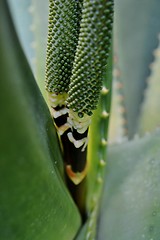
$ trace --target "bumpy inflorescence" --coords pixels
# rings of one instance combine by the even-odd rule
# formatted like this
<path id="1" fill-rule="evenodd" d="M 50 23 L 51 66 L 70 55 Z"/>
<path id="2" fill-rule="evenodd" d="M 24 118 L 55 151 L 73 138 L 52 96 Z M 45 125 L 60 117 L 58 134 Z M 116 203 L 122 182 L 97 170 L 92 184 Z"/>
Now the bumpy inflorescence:
<path id="1" fill-rule="evenodd" d="M 102 89 L 102 78 L 103 72 L 106 66 L 109 53 L 111 38 L 112 31 L 113 13 L 113 0 L 84 0 L 83 6 L 82 17 L 80 26 L 80 30 L 78 43 L 76 51 L 72 73 L 71 80 L 69 87 L 69 96 L 67 100 L 67 106 L 75 112 L 77 112 L 79 117 L 83 117 L 84 114 L 91 115 L 93 110 L 96 109 L 98 103 L 101 87 Z"/>
<path id="2" fill-rule="evenodd" d="M 54 119 L 54 123 L 59 134 L 63 149 L 63 155 L 66 167 L 66 172 L 69 177 L 75 184 L 79 184 L 85 176 L 87 172 L 87 159 L 88 129 L 90 125 L 92 112 L 97 108 L 101 89 L 106 95 L 108 91 L 104 86 L 102 89 L 102 83 L 106 70 L 106 66 L 110 48 L 112 30 L 113 12 L 113 0 L 50 0 L 50 4 L 48 36 L 46 70 L 46 88 L 48 92 L 49 101 L 51 114 Z M 103 117 L 108 116 L 108 112 L 103 111 Z M 106 140 L 102 138 L 102 142 L 106 147 Z"/>
<path id="3" fill-rule="evenodd" d="M 47 91 L 56 93 L 57 94 L 67 93 L 69 85 L 73 63 L 75 55 L 76 46 L 77 46 L 80 24 L 81 13 L 82 7 L 82 0 L 78 1 L 72 0 L 50 0 L 49 13 L 48 41 L 47 48 L 46 73 L 46 87 Z"/>

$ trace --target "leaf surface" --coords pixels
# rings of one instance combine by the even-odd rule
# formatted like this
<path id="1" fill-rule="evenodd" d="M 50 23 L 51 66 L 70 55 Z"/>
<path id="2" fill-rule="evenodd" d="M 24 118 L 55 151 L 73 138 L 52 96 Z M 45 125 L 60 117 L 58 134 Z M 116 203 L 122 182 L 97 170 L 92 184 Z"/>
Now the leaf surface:
<path id="1" fill-rule="evenodd" d="M 0 59 L 0 74 L 1 78 L 0 85 L 1 92 L 0 97 L 1 112 L 0 123 L 0 187 L 1 191 L 0 200 L 0 239 L 7 240 L 32 240 L 30 239 L 39 240 L 65 239 L 63 240 L 73 239 L 80 226 L 80 218 L 79 213 L 70 196 L 63 181 L 63 171 L 61 155 L 57 138 L 48 109 L 41 95 L 19 44 L 8 10 L 6 0 L 0 1 L 0 50 L 1 54 Z"/>
<path id="2" fill-rule="evenodd" d="M 144 89 L 147 87 L 146 80 L 149 75 L 150 71 L 149 66 L 153 59 L 153 50 L 157 47 L 158 43 L 158 37 L 160 26 L 159 15 L 160 17 L 160 1 L 158 0 L 153 1 L 147 0 L 133 0 L 115 0 L 115 23 L 114 27 L 115 31 L 115 48 L 118 58 L 119 72 L 117 76 L 118 80 L 122 83 L 123 87 L 124 101 L 124 107 L 126 108 L 126 112 L 125 116 L 127 117 L 128 127 L 128 135 L 131 139 L 137 131 L 140 108 L 144 98 Z"/>
<path id="3" fill-rule="evenodd" d="M 154 60 L 152 64 L 151 65 L 151 73 L 147 80 L 148 84 L 148 86 L 145 92 L 145 96 L 144 101 L 142 105 L 140 118 L 139 121 L 139 132 L 140 134 L 144 134 L 145 132 L 149 132 L 153 131 L 158 127 L 160 126 L 160 108 L 159 104 L 160 88 L 160 77 L 159 79 L 160 73 L 160 39 L 158 48 L 155 49 L 154 54 Z"/>
<path id="4" fill-rule="evenodd" d="M 130 142 L 126 142 L 120 145 L 114 146 L 109 148 L 108 158 L 109 158 L 105 185 L 101 207 L 101 212 L 99 220 L 98 236 L 98 240 L 125 240 L 132 239 L 137 240 L 144 239 L 159 239 L 160 233 L 159 229 L 160 221 L 160 189 L 159 185 L 160 179 L 160 135 L 160 131 L 158 131 L 152 135 L 148 135 L 141 139 L 136 139 Z"/>

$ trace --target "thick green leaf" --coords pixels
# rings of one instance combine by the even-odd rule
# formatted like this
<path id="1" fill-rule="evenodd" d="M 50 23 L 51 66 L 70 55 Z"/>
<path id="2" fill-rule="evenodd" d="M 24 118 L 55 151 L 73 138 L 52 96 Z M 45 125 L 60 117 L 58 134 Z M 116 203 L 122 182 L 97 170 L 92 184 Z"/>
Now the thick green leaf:
<path id="1" fill-rule="evenodd" d="M 154 130 L 158 127 L 160 126 L 160 108 L 159 104 L 160 88 L 160 77 L 159 79 L 160 73 L 160 38 L 159 40 L 159 44 L 158 48 L 154 51 L 154 56 L 155 58 L 152 64 L 151 65 L 151 73 L 148 79 L 148 86 L 145 92 L 145 98 L 142 106 L 141 113 L 139 121 L 139 132 L 140 134 L 144 134 L 146 132 L 150 132 Z"/>
<path id="2" fill-rule="evenodd" d="M 101 208 L 101 213 L 99 221 L 98 239 L 101 240 L 107 239 L 108 240 L 127 240 L 131 239 L 138 240 L 158 240 L 160 236 L 160 186 L 159 188 L 160 179 L 160 130 L 151 136 L 149 135 L 141 139 L 136 139 L 133 141 L 124 143 L 118 146 L 109 147 L 109 159 L 106 180 L 106 185 L 105 185 Z"/>
<path id="3" fill-rule="evenodd" d="M 106 71 L 103 77 L 103 87 L 104 87 L 109 90 L 108 93 L 102 92 L 101 93 L 100 99 L 99 103 L 98 108 L 94 113 L 91 124 L 89 134 L 88 158 L 89 166 L 87 179 L 88 185 L 88 194 L 87 198 L 88 208 L 89 212 L 92 208 L 92 202 L 94 206 L 93 200 L 93 196 L 95 193 L 97 189 L 95 187 L 99 178 L 100 177 L 101 177 L 103 182 L 103 171 L 106 161 L 106 150 L 107 141 L 108 127 L 110 112 L 110 106 L 112 87 L 111 88 L 112 82 L 112 55 L 110 51 L 109 63 L 108 61 L 108 63 Z M 102 164 L 101 166 L 101 160 L 104 160 L 104 165 Z M 99 186 L 96 187 L 99 188 Z"/>
<path id="4" fill-rule="evenodd" d="M 103 89 L 101 93 L 100 100 L 98 107 L 93 116 L 89 134 L 88 159 L 88 173 L 86 178 L 87 192 L 87 211 L 88 217 L 85 223 L 80 231 L 77 235 L 76 240 L 85 240 L 83 239 L 91 240 L 95 239 L 97 227 L 97 223 L 99 211 L 100 206 L 99 206 L 103 188 L 105 171 L 106 163 L 106 155 L 107 147 L 106 149 L 109 118 L 108 114 L 110 110 L 110 105 L 112 89 L 111 85 L 112 81 L 112 51 L 110 51 L 110 54 L 107 67 L 105 72 L 103 76 Z M 108 88 L 108 92 L 106 91 Z"/>
<path id="5" fill-rule="evenodd" d="M 133 137 L 137 130 L 138 118 L 140 111 L 141 102 L 143 101 L 143 96 L 146 85 L 146 79 L 149 74 L 149 64 L 153 61 L 153 57 L 152 52 L 157 47 L 158 43 L 158 39 L 157 37 L 159 32 L 160 26 L 159 15 L 160 17 L 160 1 L 158 0 L 150 1 L 152 0 L 115 0 L 115 36 L 116 50 L 118 57 L 118 63 L 120 71 L 118 75 L 119 80 L 123 83 L 123 89 L 126 111 L 127 111 L 128 131 L 129 138 Z"/>
<path id="6" fill-rule="evenodd" d="M 103 77 L 103 89 L 101 93 L 100 100 L 98 108 L 94 113 L 90 129 L 89 135 L 88 160 L 88 172 L 86 180 L 87 182 L 87 209 L 88 217 L 87 221 L 85 225 L 82 229 L 77 237 L 77 240 L 81 240 L 86 239 L 90 240 L 94 239 L 96 234 L 97 218 L 99 211 L 99 201 L 101 197 L 104 182 L 104 178 L 106 162 L 106 151 L 108 127 L 110 106 L 111 93 L 112 77 L 112 55 L 110 51 L 110 55 L 107 67 Z M 109 92 L 106 92 L 108 88 Z"/>
<path id="7" fill-rule="evenodd" d="M 8 11 L 5 0 L 1 0 L 0 3 L 0 65 L 0 74 L 1 78 L 0 85 L 1 92 L 0 97 L 1 112 L 0 123 L 0 189 L 0 239 L 8 240 L 43 240 L 62 239 L 66 240 L 73 239 L 80 225 L 80 220 L 79 213 L 70 196 L 62 180 L 62 161 L 56 134 L 46 105 L 41 95 L 18 42 Z"/>

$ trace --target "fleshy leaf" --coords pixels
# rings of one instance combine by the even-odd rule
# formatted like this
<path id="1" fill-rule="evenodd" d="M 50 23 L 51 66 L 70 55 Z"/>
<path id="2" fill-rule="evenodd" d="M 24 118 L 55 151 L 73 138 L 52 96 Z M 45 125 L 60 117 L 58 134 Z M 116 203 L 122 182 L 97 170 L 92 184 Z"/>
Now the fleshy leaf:
<path id="1" fill-rule="evenodd" d="M 97 217 L 99 212 L 99 201 L 101 197 L 103 187 L 106 162 L 106 153 L 107 137 L 108 123 L 110 110 L 110 106 L 112 75 L 112 55 L 110 52 L 109 61 L 106 70 L 103 76 L 103 87 L 101 93 L 99 105 L 93 116 L 89 134 L 88 160 L 88 173 L 86 181 L 87 181 L 87 205 L 88 219 L 86 224 L 78 235 L 78 239 L 94 239 L 96 234 Z"/>
<path id="2" fill-rule="evenodd" d="M 145 96 L 144 101 L 142 105 L 141 113 L 139 121 L 139 132 L 140 134 L 144 134 L 146 132 L 150 132 L 154 130 L 158 127 L 160 127 L 160 107 L 159 103 L 160 89 L 160 34 L 159 36 L 159 44 L 157 48 L 154 52 L 154 60 L 150 67 L 151 67 L 151 73 L 148 79 L 148 86 L 145 92 Z"/>
<path id="3" fill-rule="evenodd" d="M 160 234 L 159 230 L 160 222 L 160 189 L 159 185 L 160 179 L 160 135 L 160 131 L 158 131 L 152 135 L 148 135 L 141 139 L 136 139 L 130 142 L 126 142 L 120 145 L 114 146 L 109 148 L 108 160 L 108 165 L 106 175 L 105 187 L 103 193 L 103 197 L 101 207 L 101 211 L 99 219 L 98 236 L 98 240 L 125 240 L 132 239 L 137 240 L 144 239 L 159 239 Z"/>
<path id="4" fill-rule="evenodd" d="M 73 239 L 80 225 L 80 218 L 79 213 L 70 196 L 62 179 L 63 174 L 62 161 L 56 134 L 46 105 L 41 95 L 19 44 L 8 10 L 6 0 L 0 1 L 0 53 L 0 73 L 1 77 L 0 86 L 1 91 L 0 98 L 1 111 L 0 124 L 0 130 L 1 134 L 0 143 L 0 187 L 1 191 L 0 202 L 0 224 L 1 228 L 0 235 L 0 239 L 7 240 L 32 240 Z"/>
<path id="5" fill-rule="evenodd" d="M 128 134 L 129 138 L 132 138 L 136 132 L 138 127 L 138 121 L 140 110 L 141 104 L 143 101 L 144 94 L 144 90 L 146 86 L 146 79 L 149 75 L 150 72 L 149 67 L 150 63 L 153 61 L 153 57 L 152 52 L 157 46 L 158 42 L 157 37 L 159 32 L 160 26 L 159 15 L 160 17 L 160 1 L 158 0 L 153 1 L 147 0 L 133 0 L 115 0 L 115 23 L 114 27 L 115 31 L 115 48 L 117 53 L 118 59 L 119 70 L 118 78 L 123 86 L 124 99 L 125 103 L 124 107 L 126 108 L 127 119 L 125 119 L 125 123 L 127 120 L 128 126 Z"/>

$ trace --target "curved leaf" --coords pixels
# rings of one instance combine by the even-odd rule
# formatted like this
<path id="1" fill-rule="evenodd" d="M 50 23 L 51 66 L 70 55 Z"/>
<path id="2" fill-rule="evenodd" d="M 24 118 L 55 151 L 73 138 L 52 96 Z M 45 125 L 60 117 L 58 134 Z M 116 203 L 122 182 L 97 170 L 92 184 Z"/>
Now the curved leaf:
<path id="1" fill-rule="evenodd" d="M 116 0 L 115 3 L 115 39 L 116 47 L 118 58 L 118 63 L 120 70 L 118 77 L 123 86 L 124 98 L 126 110 L 128 125 L 128 134 L 129 138 L 133 137 L 137 130 L 138 119 L 140 111 L 141 104 L 143 100 L 143 96 L 146 85 L 146 79 L 149 74 L 149 64 L 153 61 L 153 57 L 152 52 L 157 47 L 158 41 L 157 37 L 159 32 L 160 26 L 159 15 L 160 17 L 160 1 L 158 0 L 153 1 L 147 0 Z"/>
<path id="2" fill-rule="evenodd" d="M 106 149 L 107 142 L 108 126 L 109 120 L 110 106 L 112 87 L 111 88 L 112 82 L 112 51 L 110 51 L 110 54 L 107 67 L 104 73 L 103 78 L 103 86 L 101 94 L 98 109 L 94 113 L 92 120 L 91 126 L 89 132 L 88 160 L 88 172 L 86 180 L 87 182 L 87 203 L 88 219 L 85 226 L 79 234 L 78 239 L 94 239 L 96 232 L 97 222 L 97 218 L 99 211 L 99 203 L 101 196 L 104 182 L 104 178 L 106 163 L 106 155 L 107 147 Z"/>
<path id="3" fill-rule="evenodd" d="M 159 79 L 160 73 L 160 38 L 159 40 L 159 44 L 158 48 L 154 51 L 154 56 L 155 58 L 152 64 L 151 65 L 151 73 L 148 79 L 148 86 L 145 92 L 145 97 L 142 107 L 139 122 L 139 132 L 140 134 L 144 134 L 145 132 L 149 132 L 153 131 L 158 127 L 160 126 L 160 109 L 159 105 L 160 87 L 160 77 Z"/>
<path id="4" fill-rule="evenodd" d="M 0 74 L 1 78 L 0 85 L 1 92 L 0 97 L 1 112 L 0 123 L 0 130 L 1 134 L 0 141 L 0 187 L 1 191 L 0 200 L 0 239 L 7 240 L 28 240 L 35 239 L 33 240 L 69 239 L 73 239 L 80 225 L 80 218 L 79 213 L 70 196 L 62 180 L 62 161 L 56 134 L 46 105 L 41 95 L 18 42 L 8 11 L 6 0 L 0 0 L 0 50 L 1 54 L 0 59 Z"/>
<path id="5" fill-rule="evenodd" d="M 137 240 L 144 239 L 159 239 L 160 233 L 159 229 L 160 223 L 160 189 L 159 185 L 160 179 L 160 135 L 160 130 L 156 133 L 145 137 L 141 139 L 136 139 L 132 142 L 128 142 L 115 146 L 109 148 L 109 153 L 108 157 L 109 159 L 106 180 L 106 185 L 105 185 L 101 208 L 101 213 L 99 221 L 98 238 L 100 240 L 125 240 L 132 239 Z"/>

